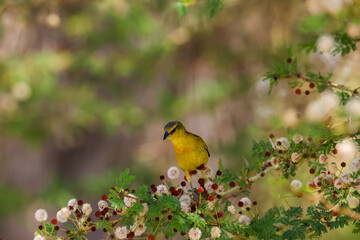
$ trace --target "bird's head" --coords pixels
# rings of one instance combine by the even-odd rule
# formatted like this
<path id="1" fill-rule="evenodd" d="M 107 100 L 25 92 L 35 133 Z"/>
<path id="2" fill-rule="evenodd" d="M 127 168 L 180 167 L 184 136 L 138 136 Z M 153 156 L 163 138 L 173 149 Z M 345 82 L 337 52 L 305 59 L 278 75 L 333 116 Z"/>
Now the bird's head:
<path id="1" fill-rule="evenodd" d="M 184 127 L 181 122 L 177 121 L 173 121 L 168 123 L 164 126 L 164 135 L 163 140 L 167 139 L 171 139 L 170 140 L 179 135 L 185 132 L 186 131 Z"/>

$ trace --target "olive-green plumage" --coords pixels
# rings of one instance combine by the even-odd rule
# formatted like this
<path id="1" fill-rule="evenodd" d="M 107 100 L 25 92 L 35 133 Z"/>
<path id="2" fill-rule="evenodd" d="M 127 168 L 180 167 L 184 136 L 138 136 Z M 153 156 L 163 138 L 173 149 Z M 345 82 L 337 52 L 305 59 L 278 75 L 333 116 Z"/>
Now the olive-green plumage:
<path id="1" fill-rule="evenodd" d="M 187 131 L 184 127 L 181 122 L 177 121 L 167 123 L 164 128 L 164 136 L 163 140 L 167 139 L 171 140 L 174 148 L 176 157 L 180 168 L 185 172 L 186 177 L 189 182 L 191 181 L 190 172 L 192 171 L 196 171 L 198 167 L 202 165 L 206 166 L 208 159 L 210 155 L 206 144 L 201 137 Z"/>

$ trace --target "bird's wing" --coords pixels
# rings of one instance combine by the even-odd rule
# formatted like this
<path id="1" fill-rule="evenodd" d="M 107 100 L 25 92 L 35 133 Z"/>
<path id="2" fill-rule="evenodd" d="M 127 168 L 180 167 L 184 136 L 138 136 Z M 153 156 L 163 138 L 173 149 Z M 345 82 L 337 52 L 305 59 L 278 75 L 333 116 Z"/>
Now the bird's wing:
<path id="1" fill-rule="evenodd" d="M 193 134 L 191 135 L 193 135 L 200 140 L 200 141 L 207 152 L 208 153 L 208 157 L 210 157 L 210 154 L 208 148 L 206 144 L 200 136 Z"/>

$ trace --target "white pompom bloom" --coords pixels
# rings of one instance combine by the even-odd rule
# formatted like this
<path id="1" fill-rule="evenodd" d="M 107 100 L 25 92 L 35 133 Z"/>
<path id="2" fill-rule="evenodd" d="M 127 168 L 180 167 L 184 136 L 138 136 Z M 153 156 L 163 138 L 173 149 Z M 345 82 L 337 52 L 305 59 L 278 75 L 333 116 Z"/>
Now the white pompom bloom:
<path id="1" fill-rule="evenodd" d="M 135 236 L 141 236 L 146 230 L 146 226 L 144 225 L 139 225 L 136 230 L 135 232 Z"/>
<path id="2" fill-rule="evenodd" d="M 216 188 L 216 193 L 220 195 L 224 192 L 224 186 L 223 185 L 219 185 L 217 189 Z"/>
<path id="3" fill-rule="evenodd" d="M 216 227 L 212 227 L 211 230 L 211 238 L 219 238 L 221 236 L 221 232 L 220 228 Z"/>
<path id="4" fill-rule="evenodd" d="M 78 205 L 78 203 L 76 199 L 71 199 L 70 201 L 69 199 L 68 205 L 69 209 L 73 210 L 74 211 L 77 209 Z"/>
<path id="5" fill-rule="evenodd" d="M 338 170 L 337 164 L 334 162 L 332 162 L 329 166 L 329 172 L 332 174 L 336 174 L 336 173 Z"/>
<path id="6" fill-rule="evenodd" d="M 124 200 L 126 207 L 130 208 L 131 207 L 133 203 L 137 201 L 137 197 L 136 196 L 132 194 L 128 194 L 128 196 L 123 198 L 125 199 Z"/>
<path id="7" fill-rule="evenodd" d="M 164 184 L 159 185 L 157 186 L 157 190 L 156 193 L 160 195 L 162 195 L 164 193 L 165 195 L 169 195 L 170 194 L 167 188 Z"/>
<path id="8" fill-rule="evenodd" d="M 314 178 L 314 182 L 315 186 L 321 186 L 322 182 L 322 177 L 318 176 Z"/>
<path id="9" fill-rule="evenodd" d="M 115 231 L 115 236 L 116 234 L 117 239 L 126 239 L 128 232 L 127 228 L 124 226 L 122 227 L 117 227 Z"/>
<path id="10" fill-rule="evenodd" d="M 106 208 L 108 207 L 108 203 L 106 201 L 102 200 L 101 199 L 98 203 L 98 207 L 100 211 L 102 211 Z M 125 202 L 125 197 L 124 200 Z"/>
<path id="11" fill-rule="evenodd" d="M 209 194 L 211 194 L 214 190 L 212 188 L 213 182 L 211 181 L 207 181 L 209 182 L 206 182 L 204 186 L 206 190 L 208 193 Z"/>
<path id="12" fill-rule="evenodd" d="M 303 136 L 299 134 L 295 134 L 292 139 L 296 144 L 297 144 L 303 141 Z"/>
<path id="13" fill-rule="evenodd" d="M 344 185 L 344 184 L 340 178 L 339 178 L 335 180 L 334 183 L 334 187 L 338 189 L 342 188 Z"/>
<path id="14" fill-rule="evenodd" d="M 243 203 L 243 208 L 242 206 L 243 209 L 250 208 L 252 204 L 251 200 L 249 198 L 245 197 L 243 198 L 239 201 Z"/>
<path id="15" fill-rule="evenodd" d="M 141 211 L 140 216 L 144 216 L 148 210 L 149 208 L 148 209 L 148 204 L 146 203 L 141 204 L 145 207 L 144 208 L 142 212 Z"/>
<path id="16" fill-rule="evenodd" d="M 47 220 L 48 216 L 47 211 L 43 209 L 38 209 L 35 213 L 35 219 L 39 222 L 43 222 Z"/>
<path id="17" fill-rule="evenodd" d="M 353 196 L 351 196 L 348 200 L 348 204 L 350 208 L 354 209 L 358 207 L 359 203 L 359 199 L 357 197 Z"/>
<path id="18" fill-rule="evenodd" d="M 210 211 L 212 211 L 214 207 L 215 203 L 215 201 L 212 201 L 208 202 L 207 206 Z"/>
<path id="19" fill-rule="evenodd" d="M 325 164 L 327 160 L 327 157 L 323 154 L 322 153 L 319 157 L 319 163 L 321 164 Z"/>
<path id="20" fill-rule="evenodd" d="M 57 212 L 56 217 L 58 221 L 62 223 L 66 223 L 71 214 L 71 212 L 68 207 L 65 207 L 63 208 Z"/>
<path id="21" fill-rule="evenodd" d="M 234 214 L 236 211 L 235 207 L 233 205 L 229 205 L 231 206 L 228 206 L 227 210 L 232 214 Z"/>
<path id="22" fill-rule="evenodd" d="M 179 199 L 179 200 L 181 204 L 186 204 L 184 205 L 190 206 L 191 202 L 191 197 L 188 195 L 182 195 Z"/>
<path id="23" fill-rule="evenodd" d="M 180 203 L 181 209 L 182 211 L 186 213 L 189 212 L 189 205 L 186 204 L 182 202 Z"/>
<path id="24" fill-rule="evenodd" d="M 213 178 L 214 177 L 214 173 L 212 169 L 210 168 L 206 168 L 205 170 L 205 174 L 207 178 Z"/>
<path id="25" fill-rule="evenodd" d="M 296 152 L 294 152 L 293 154 L 292 152 L 291 158 L 291 162 L 294 163 L 298 163 L 300 161 L 301 157 L 301 155 Z"/>
<path id="26" fill-rule="evenodd" d="M 92 212 L 92 208 L 90 204 L 89 203 L 85 203 L 82 207 L 82 211 L 85 215 L 89 216 L 91 213 Z"/>
<path id="27" fill-rule="evenodd" d="M 33 240 L 46 240 L 46 238 L 40 235 L 36 235 Z"/>
<path id="28" fill-rule="evenodd" d="M 359 171 L 360 167 L 360 158 L 356 158 L 350 163 L 349 168 L 349 170 L 353 172 L 355 172 Z"/>
<path id="29" fill-rule="evenodd" d="M 335 46 L 335 41 L 333 37 L 327 34 L 323 34 L 325 35 L 320 36 L 317 41 L 317 49 L 321 52 L 325 53 L 329 53 Z"/>
<path id="30" fill-rule="evenodd" d="M 169 179 L 175 179 L 179 178 L 180 174 L 180 172 L 178 168 L 176 167 L 170 167 L 167 172 Z"/>
<path id="31" fill-rule="evenodd" d="M 302 186 L 302 182 L 296 179 L 292 181 L 290 185 L 291 185 L 291 189 L 296 192 L 300 191 L 300 190 Z"/>
<path id="32" fill-rule="evenodd" d="M 340 177 L 343 183 L 348 184 L 352 181 L 351 174 L 349 172 L 345 171 L 340 175 Z"/>
<path id="33" fill-rule="evenodd" d="M 197 240 L 201 238 L 202 233 L 200 229 L 198 228 L 191 228 L 188 234 L 190 239 L 193 240 Z"/>
<path id="34" fill-rule="evenodd" d="M 273 165 L 271 166 L 274 166 L 279 164 L 279 159 L 275 157 L 273 157 L 270 159 L 270 163 Z"/>
<path id="35" fill-rule="evenodd" d="M 246 225 L 250 225 L 251 221 L 249 217 L 245 215 L 240 215 L 238 219 L 238 221 L 242 224 Z"/>
<path id="36" fill-rule="evenodd" d="M 289 140 L 285 137 L 281 137 L 283 138 L 277 138 L 276 141 L 277 145 L 276 146 L 277 148 L 282 150 L 283 149 L 287 150 L 288 148 L 289 150 L 290 144 Z M 279 145 L 280 142 L 280 147 Z"/>

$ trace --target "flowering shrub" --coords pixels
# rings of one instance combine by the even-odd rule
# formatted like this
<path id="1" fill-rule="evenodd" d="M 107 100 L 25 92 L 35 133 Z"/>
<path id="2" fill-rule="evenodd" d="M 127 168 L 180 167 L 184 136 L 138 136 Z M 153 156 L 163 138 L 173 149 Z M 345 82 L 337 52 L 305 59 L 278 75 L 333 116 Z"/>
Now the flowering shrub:
<path id="1" fill-rule="evenodd" d="M 148 240 L 164 237 L 182 236 L 192 240 L 209 238 L 214 239 L 250 238 L 267 239 L 293 239 L 309 237 L 318 237 L 331 230 L 352 224 L 354 233 L 360 233 L 360 158 L 353 159 L 350 164 L 332 162 L 330 157 L 339 154 L 336 145 L 346 139 L 350 139 L 360 146 L 360 131 L 336 132 L 330 125 L 321 127 L 321 134 L 300 134 L 290 130 L 287 137 L 270 134 L 268 140 L 261 140 L 253 144 L 253 156 L 259 161 L 253 166 L 248 166 L 234 172 L 224 168 L 220 159 L 217 171 L 202 166 L 198 171 L 203 173 L 192 175 L 192 185 L 180 178 L 180 170 L 176 167 L 168 168 L 167 177 L 162 175 L 157 185 L 143 186 L 133 189 L 129 187 L 135 177 L 129 174 L 129 168 L 121 173 L 115 186 L 111 188 L 107 194 L 102 196 L 96 207 L 72 198 L 66 206 L 60 209 L 55 216 L 49 218 L 46 210 L 40 209 L 35 212 L 35 218 L 40 224 L 35 234 L 34 240 L 49 239 L 86 239 L 85 235 L 95 231 L 103 231 L 107 239 L 134 239 L 146 236 Z M 328 90 L 337 94 L 342 105 L 348 104 L 349 108 L 357 109 L 351 106 L 360 97 L 359 88 L 352 89 L 331 81 L 332 73 L 324 74 L 312 72 L 299 72 L 296 56 L 290 50 L 285 60 L 265 74 L 265 78 L 270 84 L 269 94 L 280 81 L 287 81 L 290 87 L 295 89 L 295 95 L 307 95 Z M 287 183 L 289 192 L 294 196 L 312 201 L 315 194 L 318 198 L 318 203 L 311 205 L 304 210 L 302 206 L 273 207 L 264 214 L 258 212 L 256 199 L 249 199 L 253 184 L 259 179 L 267 176 L 271 172 L 280 172 L 279 179 L 284 179 Z M 356 43 L 359 39 L 341 29 L 330 34 L 324 34 L 314 41 L 300 45 L 301 49 L 310 52 L 319 52 L 344 55 L 356 50 Z M 175 6 L 181 14 L 185 14 L 187 9 L 198 1 L 185 1 L 178 1 Z M 207 1 L 213 8 L 211 16 L 221 9 L 222 1 Z M 310 181 L 306 183 L 299 180 L 298 176 L 305 167 Z M 94 217 L 89 217 L 94 210 Z"/>

